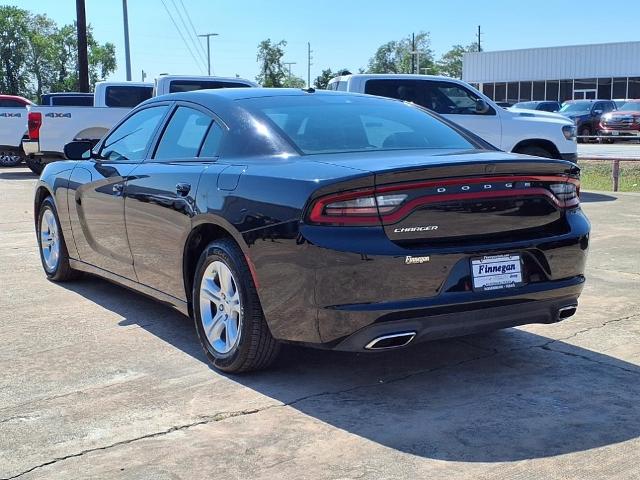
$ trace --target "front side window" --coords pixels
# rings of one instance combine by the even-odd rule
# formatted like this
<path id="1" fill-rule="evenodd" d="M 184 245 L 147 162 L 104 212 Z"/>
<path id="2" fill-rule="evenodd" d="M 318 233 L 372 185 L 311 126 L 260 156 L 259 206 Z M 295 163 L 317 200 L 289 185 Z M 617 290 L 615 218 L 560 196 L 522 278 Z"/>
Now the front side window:
<path id="1" fill-rule="evenodd" d="M 146 108 L 135 113 L 128 118 L 121 124 L 108 136 L 103 145 L 100 152 L 100 157 L 107 160 L 114 161 L 139 161 L 143 160 L 152 139 L 154 133 L 169 108 L 166 104 L 161 106 Z"/>
<path id="2" fill-rule="evenodd" d="M 315 97 L 280 97 L 245 99 L 240 102 L 258 117 L 267 119 L 273 128 L 279 130 L 301 151 L 306 154 L 412 149 L 471 149 L 480 148 L 448 125 L 418 107 L 406 105 L 399 102 L 348 95 L 340 96 L 325 96 L 319 95 Z"/>
<path id="3" fill-rule="evenodd" d="M 191 108 L 180 106 L 172 116 L 162 136 L 155 153 L 154 158 L 158 160 L 189 159 L 197 157 L 204 138 L 213 122 L 212 118 L 204 113 Z"/>

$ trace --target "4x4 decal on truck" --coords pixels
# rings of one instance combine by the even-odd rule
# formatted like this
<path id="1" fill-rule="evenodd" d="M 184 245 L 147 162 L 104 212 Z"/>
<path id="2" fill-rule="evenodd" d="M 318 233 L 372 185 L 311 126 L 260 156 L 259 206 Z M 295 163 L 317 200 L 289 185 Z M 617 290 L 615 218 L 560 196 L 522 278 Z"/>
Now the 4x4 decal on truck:
<path id="1" fill-rule="evenodd" d="M 2 112 L 4 113 L 0 113 L 0 117 L 5 117 L 9 118 L 18 117 L 18 118 L 22 116 L 21 113 L 14 113 Z"/>
<path id="2" fill-rule="evenodd" d="M 65 113 L 51 112 L 45 114 L 45 117 L 56 118 L 71 118 L 71 113 Z"/>

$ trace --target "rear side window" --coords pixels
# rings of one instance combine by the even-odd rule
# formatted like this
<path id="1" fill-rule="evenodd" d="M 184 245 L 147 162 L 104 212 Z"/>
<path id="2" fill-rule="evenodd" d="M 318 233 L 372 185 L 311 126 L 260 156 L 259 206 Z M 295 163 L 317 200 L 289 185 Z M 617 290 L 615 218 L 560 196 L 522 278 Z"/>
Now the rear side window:
<path id="1" fill-rule="evenodd" d="M 335 83 L 337 84 L 336 89 L 336 90 L 341 91 L 347 91 L 348 87 L 348 82 L 346 81 L 340 81 Z"/>
<path id="2" fill-rule="evenodd" d="M 120 108 L 132 108 L 152 97 L 152 87 L 132 86 L 108 86 L 106 89 L 105 105 L 109 107 Z"/>
<path id="3" fill-rule="evenodd" d="M 154 158 L 158 160 L 189 159 L 197 157 L 204 138 L 213 122 L 212 118 L 204 113 L 191 108 L 180 106 L 173 114 L 162 136 L 155 153 Z"/>
<path id="4" fill-rule="evenodd" d="M 170 83 L 169 93 L 186 92 L 207 89 L 234 88 L 248 88 L 252 85 L 240 82 L 218 81 L 213 81 L 203 80 L 199 81 L 191 80 L 175 80 Z"/>
<path id="5" fill-rule="evenodd" d="M 208 158 L 217 156 L 219 152 L 222 139 L 224 133 L 222 129 L 218 124 L 214 122 L 210 127 L 206 137 L 203 143 L 199 153 L 199 157 Z"/>
<path id="6" fill-rule="evenodd" d="M 396 80 L 392 79 L 376 79 L 366 81 L 365 93 L 380 96 L 394 98 L 414 103 L 441 114 L 476 114 L 476 103 L 479 98 L 476 94 L 460 85 L 451 82 L 441 81 L 400 79 Z M 495 110 L 491 109 L 485 114 L 495 114 Z"/>

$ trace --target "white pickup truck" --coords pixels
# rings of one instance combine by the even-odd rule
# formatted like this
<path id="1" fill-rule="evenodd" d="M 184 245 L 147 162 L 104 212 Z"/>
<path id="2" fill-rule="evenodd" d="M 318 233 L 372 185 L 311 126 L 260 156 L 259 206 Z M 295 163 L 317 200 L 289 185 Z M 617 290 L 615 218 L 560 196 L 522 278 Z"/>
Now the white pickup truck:
<path id="1" fill-rule="evenodd" d="M 577 149 L 574 123 L 559 114 L 529 110 L 507 110 L 496 105 L 493 101 L 465 82 L 453 78 L 425 75 L 383 74 L 356 74 L 337 77 L 329 82 L 328 89 L 362 93 L 395 98 L 415 103 L 440 114 L 444 117 L 474 133 L 489 143 L 504 151 L 573 161 L 577 161 Z"/>
<path id="2" fill-rule="evenodd" d="M 211 88 L 246 87 L 254 87 L 258 85 L 250 81 L 238 78 L 166 75 L 158 78 L 154 84 L 130 82 L 97 82 L 94 95 L 94 103 L 92 107 L 73 106 L 33 106 L 28 114 L 28 140 L 23 141 L 22 146 L 27 157 L 26 163 L 33 172 L 39 174 L 47 163 L 64 158 L 64 146 L 74 140 L 90 140 L 97 143 L 102 136 L 134 107 L 149 98 L 170 93 Z"/>
<path id="3" fill-rule="evenodd" d="M 27 132 L 26 124 L 28 112 L 33 103 L 23 97 L 6 95 L 0 95 L 0 166 L 15 166 L 21 163 L 24 157 L 21 146 L 22 141 Z"/>

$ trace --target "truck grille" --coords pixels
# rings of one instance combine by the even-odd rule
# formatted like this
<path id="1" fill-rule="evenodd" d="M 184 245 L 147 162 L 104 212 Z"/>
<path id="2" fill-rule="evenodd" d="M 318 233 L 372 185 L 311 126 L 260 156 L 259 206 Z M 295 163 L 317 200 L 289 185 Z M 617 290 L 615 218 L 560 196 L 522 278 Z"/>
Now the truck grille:
<path id="1" fill-rule="evenodd" d="M 608 129 L 622 130 L 625 129 L 632 129 L 634 124 L 634 120 L 632 116 L 618 116 L 620 117 L 615 117 L 607 119 L 603 119 L 602 126 Z"/>

